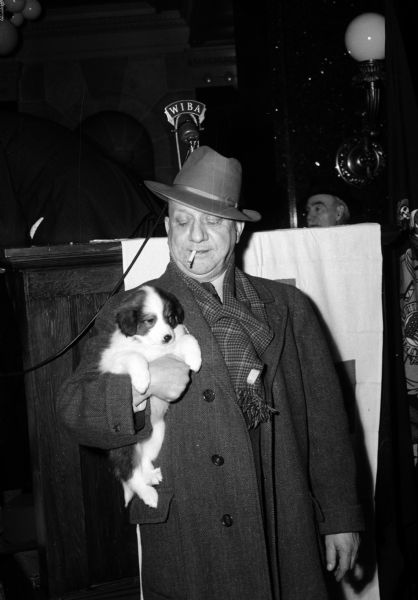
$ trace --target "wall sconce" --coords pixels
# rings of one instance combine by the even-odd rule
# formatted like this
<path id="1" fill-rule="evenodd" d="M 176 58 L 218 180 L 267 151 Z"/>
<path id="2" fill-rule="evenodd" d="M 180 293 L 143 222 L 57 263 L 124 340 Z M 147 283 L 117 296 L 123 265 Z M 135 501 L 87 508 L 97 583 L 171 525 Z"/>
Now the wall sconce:
<path id="1" fill-rule="evenodd" d="M 358 62 L 359 73 L 353 77 L 353 84 L 364 88 L 366 96 L 366 106 L 360 135 L 353 137 L 346 141 L 339 147 L 336 157 L 336 167 L 340 175 L 347 183 L 360 187 L 367 185 L 377 177 L 385 166 L 385 155 L 382 147 L 376 138 L 379 133 L 378 119 L 380 99 L 380 90 L 381 84 L 384 80 L 385 36 L 385 18 L 379 13 L 364 13 L 355 18 L 348 26 L 345 33 L 345 43 L 348 54 Z"/>
<path id="2" fill-rule="evenodd" d="M 24 24 L 25 20 L 36 20 L 42 12 L 42 8 L 38 0 L 0 0 L 0 56 L 6 56 L 12 53 L 17 47 L 19 40 L 19 36 L 17 28 Z"/>

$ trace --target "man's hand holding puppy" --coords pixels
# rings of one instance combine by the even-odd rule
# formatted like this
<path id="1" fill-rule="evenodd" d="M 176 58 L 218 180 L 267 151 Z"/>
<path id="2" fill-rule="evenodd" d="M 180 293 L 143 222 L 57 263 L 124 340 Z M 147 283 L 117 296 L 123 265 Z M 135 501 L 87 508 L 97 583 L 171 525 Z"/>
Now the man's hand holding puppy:
<path id="1" fill-rule="evenodd" d="M 190 367 L 181 359 L 174 355 L 165 355 L 149 363 L 150 379 L 150 386 L 145 394 L 134 393 L 133 398 L 133 406 L 135 412 L 144 408 L 143 402 L 149 397 L 153 395 L 167 402 L 172 402 L 177 400 L 185 390 L 190 380 Z"/>

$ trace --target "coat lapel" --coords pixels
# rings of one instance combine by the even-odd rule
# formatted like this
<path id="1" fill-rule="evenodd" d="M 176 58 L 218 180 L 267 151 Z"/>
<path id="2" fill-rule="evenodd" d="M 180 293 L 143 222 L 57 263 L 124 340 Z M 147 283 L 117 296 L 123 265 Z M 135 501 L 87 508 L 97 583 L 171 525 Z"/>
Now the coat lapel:
<path id="1" fill-rule="evenodd" d="M 284 333 L 287 320 L 287 307 L 285 302 L 279 304 L 276 297 L 272 294 L 270 290 L 263 282 L 258 279 L 249 278 L 257 290 L 261 301 L 264 303 L 269 324 L 272 328 L 274 332 L 273 338 L 262 358 L 267 367 L 266 371 L 267 375 L 265 383 L 266 389 L 271 394 L 272 387 L 274 378 L 276 373 L 284 343 Z"/>

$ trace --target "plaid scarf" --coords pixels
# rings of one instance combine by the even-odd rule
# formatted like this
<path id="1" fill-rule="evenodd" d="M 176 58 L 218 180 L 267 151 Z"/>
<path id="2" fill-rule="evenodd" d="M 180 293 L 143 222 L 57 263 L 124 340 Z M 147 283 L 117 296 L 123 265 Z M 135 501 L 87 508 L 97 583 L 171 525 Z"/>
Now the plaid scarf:
<path id="1" fill-rule="evenodd" d="M 187 277 L 171 262 L 170 266 L 178 272 L 191 290 L 220 347 L 234 386 L 237 402 L 243 413 L 249 429 L 254 428 L 260 423 L 269 420 L 276 411 L 266 403 L 262 376 L 265 366 L 261 358 L 273 338 L 273 333 L 268 324 L 264 305 L 260 300 L 256 291 L 245 274 L 231 263 L 226 272 L 223 285 L 223 303 L 194 279 Z"/>

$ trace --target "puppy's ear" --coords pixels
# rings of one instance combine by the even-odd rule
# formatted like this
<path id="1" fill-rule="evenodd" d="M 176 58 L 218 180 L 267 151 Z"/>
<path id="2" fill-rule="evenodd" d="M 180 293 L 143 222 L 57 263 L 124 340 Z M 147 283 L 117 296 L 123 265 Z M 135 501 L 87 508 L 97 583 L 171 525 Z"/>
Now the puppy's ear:
<path id="1" fill-rule="evenodd" d="M 119 311 L 116 316 L 116 321 L 120 329 L 125 336 L 133 336 L 137 332 L 138 316 L 138 311 L 134 309 L 130 309 L 126 308 Z"/>
<path id="2" fill-rule="evenodd" d="M 163 315 L 172 328 L 179 324 L 183 323 L 184 319 L 184 311 L 182 306 L 176 296 L 162 289 L 157 289 L 164 301 L 164 308 Z"/>

